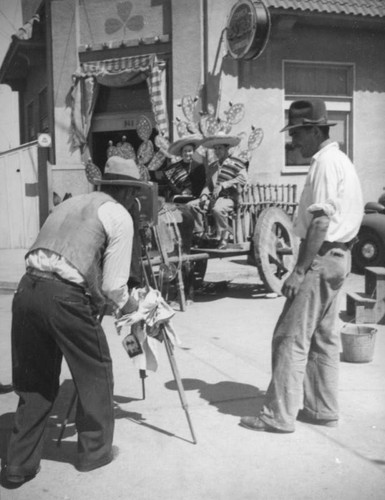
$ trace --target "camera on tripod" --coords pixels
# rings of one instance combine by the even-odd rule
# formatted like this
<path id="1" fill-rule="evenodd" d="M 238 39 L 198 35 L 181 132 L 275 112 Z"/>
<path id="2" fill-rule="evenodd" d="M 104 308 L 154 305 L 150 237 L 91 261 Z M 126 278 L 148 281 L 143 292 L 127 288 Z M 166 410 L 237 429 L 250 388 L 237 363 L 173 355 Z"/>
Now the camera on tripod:
<path id="1" fill-rule="evenodd" d="M 148 186 L 140 187 L 140 192 L 136 197 L 138 200 L 140 209 L 139 218 L 140 228 L 151 226 L 150 227 L 156 226 L 158 222 L 158 184 L 156 183 L 148 182 Z"/>

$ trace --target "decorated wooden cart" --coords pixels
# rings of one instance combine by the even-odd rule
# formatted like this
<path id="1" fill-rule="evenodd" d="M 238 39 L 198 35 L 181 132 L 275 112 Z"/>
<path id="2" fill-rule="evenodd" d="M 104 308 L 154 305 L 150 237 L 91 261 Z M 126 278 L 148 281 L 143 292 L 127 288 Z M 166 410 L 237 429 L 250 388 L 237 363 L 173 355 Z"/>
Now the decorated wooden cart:
<path id="1" fill-rule="evenodd" d="M 246 185 L 239 193 L 239 198 L 237 206 L 229 221 L 232 228 L 232 234 L 226 249 L 210 248 L 210 223 L 208 222 L 208 236 L 202 241 L 202 245 L 192 249 L 192 253 L 206 252 L 212 258 L 216 257 L 220 258 L 241 255 L 248 255 L 248 264 L 257 266 L 261 278 L 268 292 L 280 293 L 283 282 L 294 268 L 298 253 L 299 243 L 293 232 L 293 225 L 292 221 L 297 207 L 297 186 L 289 184 L 257 184 L 253 185 Z M 200 261 L 196 267 L 197 274 L 202 277 L 206 271 L 207 261 Z"/>
<path id="2" fill-rule="evenodd" d="M 196 246 L 191 246 L 192 226 L 189 234 L 189 226 L 192 222 L 183 206 L 167 203 L 160 210 L 157 225 L 153 230 L 156 234 L 155 240 L 159 256 L 152 257 L 154 265 L 162 264 L 162 277 L 175 275 L 175 270 L 167 274 L 167 269 L 176 267 L 181 298 L 181 307 L 184 308 L 182 270 L 184 263 L 195 268 L 196 281 L 202 281 L 206 271 L 208 258 L 248 255 L 248 263 L 257 267 L 267 292 L 280 293 L 283 282 L 294 268 L 298 252 L 298 242 L 293 233 L 292 222 L 297 206 L 297 186 L 292 184 L 256 184 L 248 184 L 239 190 L 238 201 L 229 221 L 232 230 L 230 242 L 225 250 L 215 248 L 214 237 L 210 222 L 210 214 L 206 219 L 206 237 Z M 150 180 L 158 170 L 162 173 L 162 166 L 166 163 L 172 166 L 166 169 L 165 174 L 171 174 L 173 162 L 179 161 L 177 157 L 170 156 L 169 149 L 170 144 L 166 136 L 160 132 L 154 137 L 154 145 L 151 140 L 152 124 L 148 117 L 141 116 L 137 124 L 136 130 L 138 137 L 142 142 L 136 152 L 123 136 L 122 141 L 115 145 L 109 143 L 107 157 L 116 156 L 129 160 L 135 160 L 139 168 L 142 180 Z M 213 105 L 208 104 L 206 112 L 196 111 L 198 97 L 184 96 L 181 101 L 182 118 L 176 117 L 176 132 L 181 139 L 193 134 L 200 134 L 203 138 L 221 133 L 234 134 L 233 127 L 241 123 L 246 113 L 244 104 L 229 102 L 221 117 Z M 231 155 L 241 159 L 247 166 L 263 139 L 263 129 L 252 125 L 248 130 L 238 131 L 236 135 L 240 138 L 239 145 L 232 149 Z M 90 161 L 86 166 L 87 179 L 92 182 L 95 177 L 100 177 L 102 172 Z M 196 152 L 209 164 L 213 159 L 213 152 L 199 146 Z"/>

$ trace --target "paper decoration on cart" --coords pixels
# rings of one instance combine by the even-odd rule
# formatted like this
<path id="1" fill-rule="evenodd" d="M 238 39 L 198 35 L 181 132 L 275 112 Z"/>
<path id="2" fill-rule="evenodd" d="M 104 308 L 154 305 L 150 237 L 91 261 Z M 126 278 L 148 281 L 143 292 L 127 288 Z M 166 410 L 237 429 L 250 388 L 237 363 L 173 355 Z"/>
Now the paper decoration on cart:
<path id="1" fill-rule="evenodd" d="M 182 108 L 183 118 L 177 117 L 175 121 L 176 128 L 179 138 L 181 138 L 198 133 L 205 137 L 216 135 L 219 133 L 230 134 L 234 125 L 240 124 L 246 115 L 244 103 L 234 103 L 230 102 L 222 117 L 216 115 L 215 108 L 210 102 L 207 106 L 207 111 L 197 113 L 195 109 L 199 99 L 198 97 L 184 96 L 178 106 Z M 241 132 L 237 134 L 241 139 L 241 144 L 230 152 L 244 161 L 249 161 L 254 150 L 260 145 L 263 138 L 263 130 L 252 125 L 250 133 L 245 132 Z M 203 147 L 199 147 L 196 152 L 202 155 L 206 153 Z M 193 117 L 201 115 L 198 120 Z"/>
<path id="2" fill-rule="evenodd" d="M 89 158 L 85 166 L 85 171 L 88 182 L 94 185 L 96 180 L 101 180 L 102 178 L 102 174 L 99 168 L 92 162 L 91 158 Z"/>
<path id="3" fill-rule="evenodd" d="M 154 155 L 154 145 L 150 139 L 152 132 L 153 128 L 152 123 L 149 118 L 144 115 L 141 115 L 138 120 L 136 128 L 136 132 L 139 137 L 143 142 L 139 146 L 137 153 L 137 161 L 141 176 L 142 180 L 149 180 L 150 178 L 148 166 Z"/>
<path id="4" fill-rule="evenodd" d="M 117 156 L 121 157 L 125 159 L 132 159 L 136 161 L 136 154 L 134 149 L 132 145 L 127 142 L 127 137 L 122 135 L 122 140 L 114 146 L 112 141 L 110 140 L 108 144 L 107 154 L 107 158 L 113 156 Z"/>
<path id="5" fill-rule="evenodd" d="M 170 143 L 168 139 L 159 133 L 154 139 L 155 145 L 158 149 L 158 150 L 154 155 L 147 167 L 149 171 L 155 171 L 159 169 L 163 164 L 166 158 L 171 158 L 168 152 L 168 150 Z"/>
<path id="6" fill-rule="evenodd" d="M 145 164 L 149 163 L 152 158 L 154 154 L 154 148 L 153 143 L 149 140 L 147 140 L 140 144 L 137 155 L 138 161 L 140 163 Z"/>
<path id="7" fill-rule="evenodd" d="M 139 137 L 142 141 L 146 141 L 150 139 L 152 132 L 152 124 L 150 120 L 145 115 L 141 115 L 138 119 L 138 121 L 136 127 L 136 131 Z"/>

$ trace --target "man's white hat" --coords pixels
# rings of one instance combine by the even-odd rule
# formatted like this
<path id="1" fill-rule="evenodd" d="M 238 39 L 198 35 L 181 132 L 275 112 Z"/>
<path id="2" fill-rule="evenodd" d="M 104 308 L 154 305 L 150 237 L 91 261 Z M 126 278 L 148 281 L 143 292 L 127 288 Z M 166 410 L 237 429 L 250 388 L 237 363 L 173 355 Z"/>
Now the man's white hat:
<path id="1" fill-rule="evenodd" d="M 136 162 L 132 159 L 127 159 L 117 156 L 111 156 L 106 163 L 103 178 L 95 180 L 95 185 L 125 185 L 141 187 L 148 186 L 148 183 L 140 180 L 140 173 Z"/>

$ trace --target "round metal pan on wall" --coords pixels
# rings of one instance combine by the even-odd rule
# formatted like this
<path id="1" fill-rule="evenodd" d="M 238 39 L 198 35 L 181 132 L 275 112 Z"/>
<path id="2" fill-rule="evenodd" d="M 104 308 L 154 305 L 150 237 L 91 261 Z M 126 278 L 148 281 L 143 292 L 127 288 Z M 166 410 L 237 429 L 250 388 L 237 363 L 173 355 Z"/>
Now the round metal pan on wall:
<path id="1" fill-rule="evenodd" d="M 254 59 L 260 56 L 265 48 L 270 34 L 271 24 L 270 12 L 262 0 L 253 1 L 249 0 L 239 0 L 231 9 L 226 28 L 226 41 L 229 54 L 235 59 L 243 59 L 247 60 Z"/>

